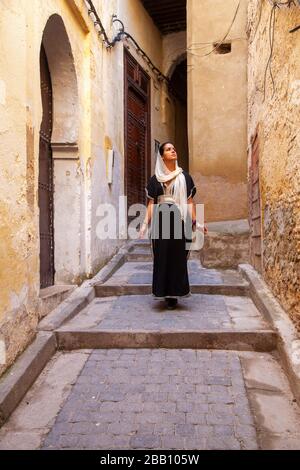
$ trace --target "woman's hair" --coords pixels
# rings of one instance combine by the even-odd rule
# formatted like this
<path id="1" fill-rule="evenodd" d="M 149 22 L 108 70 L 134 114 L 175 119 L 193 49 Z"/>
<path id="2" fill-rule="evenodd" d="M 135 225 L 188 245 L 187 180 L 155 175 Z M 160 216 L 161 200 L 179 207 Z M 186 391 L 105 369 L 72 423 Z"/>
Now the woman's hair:
<path id="1" fill-rule="evenodd" d="M 162 156 L 164 152 L 164 148 L 166 145 L 172 143 L 169 141 L 165 141 L 167 142 L 162 143 L 159 148 L 159 152 L 161 156 Z"/>

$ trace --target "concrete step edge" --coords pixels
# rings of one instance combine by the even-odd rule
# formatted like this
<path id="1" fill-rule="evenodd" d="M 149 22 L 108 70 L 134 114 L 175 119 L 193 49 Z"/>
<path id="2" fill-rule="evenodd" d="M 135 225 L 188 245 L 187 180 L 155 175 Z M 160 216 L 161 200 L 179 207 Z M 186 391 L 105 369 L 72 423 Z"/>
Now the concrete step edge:
<path id="1" fill-rule="evenodd" d="M 192 331 L 156 331 L 136 330 L 124 331 L 108 330 L 104 331 L 86 330 L 73 330 L 68 330 L 56 331 L 58 347 L 61 350 L 88 349 L 131 348 L 149 348 L 200 349 L 234 350 L 247 351 L 270 352 L 276 349 L 277 345 L 277 334 L 272 330 L 262 330 L 228 331 L 223 330 L 215 331 L 202 331 L 198 332 Z"/>
<path id="2" fill-rule="evenodd" d="M 128 284 L 123 286 L 117 285 L 95 285 L 95 296 L 98 297 L 120 296 L 125 295 L 148 295 L 152 293 L 152 284 Z M 224 295 L 241 296 L 249 296 L 249 289 L 248 285 L 240 284 L 242 285 L 218 285 L 208 284 L 198 285 L 192 284 L 190 286 L 192 294 Z"/>

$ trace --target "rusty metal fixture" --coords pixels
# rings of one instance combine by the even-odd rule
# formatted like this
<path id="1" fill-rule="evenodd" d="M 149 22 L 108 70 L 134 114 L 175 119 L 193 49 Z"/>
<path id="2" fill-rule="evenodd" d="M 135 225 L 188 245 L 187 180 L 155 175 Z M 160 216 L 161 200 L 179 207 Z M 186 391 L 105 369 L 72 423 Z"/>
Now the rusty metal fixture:
<path id="1" fill-rule="evenodd" d="M 98 35 L 103 38 L 102 40 L 107 48 L 113 48 L 117 42 L 121 41 L 124 38 L 131 40 L 135 47 L 137 51 L 142 57 L 148 65 L 153 72 L 157 75 L 157 80 L 164 80 L 169 84 L 169 79 L 155 66 L 147 54 L 143 50 L 136 41 L 130 34 L 126 32 L 123 22 L 114 15 L 112 17 L 112 23 L 120 23 L 121 27 L 119 31 L 114 38 L 110 41 L 103 25 L 95 7 L 91 0 L 85 0 L 88 7 L 88 13 L 92 20 L 96 29 L 98 29 Z"/>

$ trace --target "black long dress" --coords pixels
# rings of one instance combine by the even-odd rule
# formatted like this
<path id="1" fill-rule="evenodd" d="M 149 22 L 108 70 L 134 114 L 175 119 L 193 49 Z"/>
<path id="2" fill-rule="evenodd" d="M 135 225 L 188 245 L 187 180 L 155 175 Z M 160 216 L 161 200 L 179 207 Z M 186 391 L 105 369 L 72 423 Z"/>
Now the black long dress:
<path id="1" fill-rule="evenodd" d="M 191 228 L 189 216 L 185 225 L 180 216 L 180 212 L 176 205 L 164 202 L 158 204 L 158 197 L 165 194 L 165 190 L 163 184 L 158 181 L 155 175 L 150 178 L 146 189 L 146 193 L 148 198 L 153 200 L 155 205 L 151 225 L 151 229 L 150 234 L 153 252 L 153 272 L 152 293 L 156 299 L 185 297 L 190 295 L 190 289 L 188 276 L 187 263 L 189 252 L 185 243 L 191 241 Z M 187 199 L 194 196 L 197 191 L 192 178 L 187 172 L 183 171 L 186 180 L 187 194 Z M 170 224 L 169 236 L 165 237 L 163 230 L 163 222 L 165 217 L 168 217 Z M 168 210 L 171 209 L 171 218 Z"/>

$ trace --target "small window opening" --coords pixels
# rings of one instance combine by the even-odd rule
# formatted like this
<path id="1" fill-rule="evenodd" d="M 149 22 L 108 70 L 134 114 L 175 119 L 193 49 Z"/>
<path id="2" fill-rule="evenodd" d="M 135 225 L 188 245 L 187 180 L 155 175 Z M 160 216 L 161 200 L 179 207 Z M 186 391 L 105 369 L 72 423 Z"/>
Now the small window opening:
<path id="1" fill-rule="evenodd" d="M 231 43 L 229 42 L 227 43 L 220 43 L 222 44 L 215 43 L 214 46 L 215 50 L 213 51 L 217 54 L 226 54 L 231 53 Z"/>

